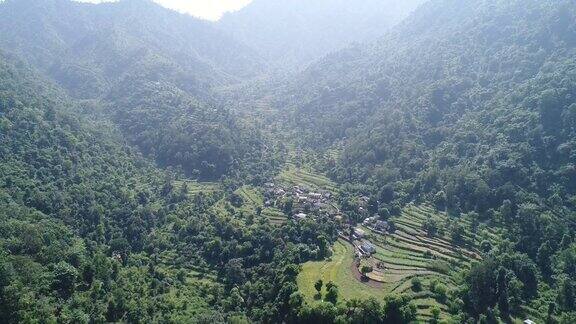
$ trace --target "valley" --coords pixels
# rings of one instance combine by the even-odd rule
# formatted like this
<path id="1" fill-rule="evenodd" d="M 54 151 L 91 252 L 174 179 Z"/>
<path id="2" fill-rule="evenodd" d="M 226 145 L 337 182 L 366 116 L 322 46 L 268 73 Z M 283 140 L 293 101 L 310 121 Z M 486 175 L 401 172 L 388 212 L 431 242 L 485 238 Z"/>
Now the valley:
<path id="1" fill-rule="evenodd" d="M 191 10 L 197 0 L 174 2 L 180 10 L 168 9 L 164 0 L 77 1 L 67 0 L 0 0 L 0 323 L 215 323 L 350 324 L 362 323 L 499 324 L 576 324 L 576 21 L 576 3 L 572 0 L 248 0 L 214 22 L 199 18 Z M 229 4 L 214 0 L 214 8 Z"/>
<path id="2" fill-rule="evenodd" d="M 298 167 L 292 162 L 286 164 L 278 176 L 260 187 L 245 186 L 235 190 L 232 197 L 225 197 L 215 203 L 213 208 L 216 213 L 246 221 L 247 215 L 253 215 L 249 222 L 264 220 L 275 226 L 282 226 L 289 222 L 324 222 L 326 216 L 336 222 L 339 237 L 331 247 L 329 255 L 325 260 L 305 262 L 297 278 L 298 288 L 310 303 L 319 302 L 327 291 L 322 287 L 320 296 L 313 285 L 320 279 L 324 284 L 331 282 L 338 286 L 340 300 L 365 299 L 381 299 L 391 294 L 406 296 L 416 307 L 418 321 L 430 321 L 437 310 L 441 319 L 446 320 L 450 318 L 447 301 L 449 291 L 456 289 L 459 284 L 456 274 L 471 267 L 472 262 L 481 261 L 481 246 L 497 244 L 502 234 L 481 223 L 473 226 L 472 220 L 466 217 L 454 218 L 430 205 L 423 204 L 406 206 L 399 216 L 389 217 L 385 231 L 375 229 L 368 222 L 371 217 L 365 216 L 368 220 L 354 227 L 344 221 L 349 218 L 340 212 L 338 201 L 338 185 L 309 167 Z M 217 185 L 213 183 L 186 182 L 188 193 L 192 195 L 218 193 Z M 455 230 L 450 226 L 455 223 L 462 224 L 460 239 L 456 240 Z M 425 225 L 433 221 L 436 227 L 447 230 L 431 230 Z M 373 246 L 374 250 L 370 252 L 365 251 L 365 245 Z M 371 270 L 365 274 L 361 272 L 365 266 Z M 316 202 L 315 195 L 322 195 Z M 290 207 L 285 206 L 288 200 Z"/>

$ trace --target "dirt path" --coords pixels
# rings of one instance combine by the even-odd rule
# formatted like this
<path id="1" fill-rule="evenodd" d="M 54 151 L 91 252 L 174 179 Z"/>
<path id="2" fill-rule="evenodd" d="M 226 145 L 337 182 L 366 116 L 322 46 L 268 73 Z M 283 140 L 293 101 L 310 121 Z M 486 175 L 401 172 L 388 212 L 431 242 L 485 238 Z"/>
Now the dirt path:
<path id="1" fill-rule="evenodd" d="M 356 266 L 354 261 L 353 261 L 350 266 L 355 278 L 360 282 L 368 286 L 375 288 L 382 289 L 385 285 L 381 282 L 376 281 L 368 278 L 363 278 L 362 274 L 361 273 Z"/>

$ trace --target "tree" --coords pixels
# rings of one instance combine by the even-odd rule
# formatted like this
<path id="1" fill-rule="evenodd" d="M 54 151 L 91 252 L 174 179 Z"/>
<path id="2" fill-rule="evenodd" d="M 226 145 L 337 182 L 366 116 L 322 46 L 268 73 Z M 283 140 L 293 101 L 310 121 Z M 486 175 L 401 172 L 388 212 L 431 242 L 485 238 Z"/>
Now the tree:
<path id="1" fill-rule="evenodd" d="M 331 303 L 325 302 L 321 302 L 316 304 L 312 307 L 305 307 L 300 314 L 299 323 L 334 323 L 335 319 L 337 315 L 337 308 Z"/>
<path id="2" fill-rule="evenodd" d="M 411 281 L 412 289 L 413 291 L 418 292 L 422 291 L 422 284 L 421 280 L 417 277 L 414 277 Z"/>
<path id="3" fill-rule="evenodd" d="M 319 249 L 319 253 L 318 257 L 322 259 L 330 255 L 330 246 L 328 241 L 325 235 L 319 235 L 317 238 L 318 245 Z"/>
<path id="4" fill-rule="evenodd" d="M 446 286 L 443 284 L 440 283 L 435 287 L 434 292 L 436 294 L 436 298 L 438 301 L 442 303 L 446 302 L 448 294 L 448 290 Z"/>
<path id="5" fill-rule="evenodd" d="M 401 297 L 397 296 L 388 296 L 385 298 L 384 313 L 384 318 L 383 322 L 388 323 L 408 323 L 416 319 L 416 307 L 410 302 L 408 297 L 404 296 Z"/>
<path id="6" fill-rule="evenodd" d="M 246 277 L 244 271 L 243 262 L 241 258 L 235 258 L 228 261 L 224 267 L 224 272 L 228 281 L 231 285 L 240 285 L 244 283 Z"/>
<path id="7" fill-rule="evenodd" d="M 506 269 L 501 266 L 498 270 L 497 279 L 496 277 L 497 283 L 497 292 L 498 298 L 498 308 L 501 314 L 506 317 L 509 315 L 510 311 L 509 299 L 508 286 L 509 277 Z"/>
<path id="8" fill-rule="evenodd" d="M 383 207 L 378 209 L 378 215 L 381 220 L 388 220 L 390 218 L 391 214 L 388 208 Z"/>
<path id="9" fill-rule="evenodd" d="M 299 292 L 295 292 L 290 295 L 289 304 L 291 310 L 295 311 L 299 309 L 304 303 L 304 296 Z"/>
<path id="10" fill-rule="evenodd" d="M 549 322 L 551 321 L 556 309 L 556 303 L 554 302 L 550 302 L 548 306 L 547 315 L 547 322 Z"/>
<path id="11" fill-rule="evenodd" d="M 559 324 L 571 324 L 576 323 L 576 312 L 566 312 L 561 315 L 559 320 Z"/>
<path id="12" fill-rule="evenodd" d="M 542 274 L 545 278 L 549 278 L 552 274 L 551 257 L 554 253 L 554 251 L 551 245 L 550 241 L 546 241 L 546 242 L 542 244 L 538 250 L 537 257 L 537 262 L 540 267 Z"/>
<path id="13" fill-rule="evenodd" d="M 290 215 L 292 214 L 293 206 L 294 203 L 292 199 L 287 199 L 284 204 L 283 207 L 283 211 L 286 215 Z"/>
<path id="14" fill-rule="evenodd" d="M 318 279 L 314 285 L 314 287 L 317 292 L 316 297 L 317 295 L 317 299 L 320 299 L 321 297 L 321 291 L 323 286 L 323 282 L 322 279 Z"/>
<path id="15" fill-rule="evenodd" d="M 438 226 L 436 221 L 430 217 L 423 223 L 422 228 L 427 232 L 427 236 L 432 237 L 433 237 L 437 234 L 438 230 Z"/>
<path id="16" fill-rule="evenodd" d="M 361 272 L 363 276 L 363 277 L 367 277 L 367 274 L 372 272 L 373 271 L 373 267 L 372 266 L 364 265 L 361 268 Z"/>
<path id="17" fill-rule="evenodd" d="M 325 297 L 325 300 L 335 305 L 337 303 L 338 295 L 338 287 L 335 285 L 333 285 L 328 288 L 328 285 L 327 288 L 328 289 Z"/>
<path id="18" fill-rule="evenodd" d="M 466 292 L 464 300 L 465 306 L 469 313 L 475 316 L 485 313 L 488 308 L 492 307 L 496 304 L 497 298 L 496 290 L 497 288 L 495 272 L 497 265 L 496 259 L 489 258 L 479 263 L 474 263 L 471 268 L 466 278 L 467 283 L 466 288 Z"/>
<path id="19" fill-rule="evenodd" d="M 575 305 L 576 307 L 576 290 L 572 279 L 566 276 L 561 280 L 559 288 L 558 303 L 564 311 L 572 311 L 576 310 Z"/>
<path id="20" fill-rule="evenodd" d="M 438 210 L 445 210 L 447 205 L 447 201 L 448 201 L 446 194 L 444 191 L 440 191 L 436 193 L 433 200 L 435 205 Z"/>
<path id="21" fill-rule="evenodd" d="M 483 240 L 480 245 L 482 252 L 487 253 L 491 251 L 492 249 L 492 244 L 491 242 L 487 240 Z"/>
<path id="22" fill-rule="evenodd" d="M 461 224 L 457 223 L 452 225 L 450 234 L 452 242 L 456 245 L 460 245 L 464 243 L 464 233 L 465 233 L 464 229 Z"/>
<path id="23" fill-rule="evenodd" d="M 513 220 L 514 214 L 512 202 L 510 200 L 506 199 L 507 200 L 504 200 L 501 206 L 499 211 L 502 216 L 503 220 L 507 223 L 511 223 Z"/>
<path id="24" fill-rule="evenodd" d="M 244 199 L 239 195 L 235 193 L 233 193 L 229 196 L 229 200 L 232 205 L 237 208 L 241 207 L 243 205 L 244 201 Z"/>
<path id="25" fill-rule="evenodd" d="M 329 281 L 326 285 L 326 290 L 328 290 L 333 287 L 337 287 L 337 286 L 333 281 Z"/>
<path id="26" fill-rule="evenodd" d="M 395 195 L 394 188 L 392 185 L 387 185 L 383 186 L 379 194 L 379 198 L 382 203 L 388 204 L 393 201 Z"/>
<path id="27" fill-rule="evenodd" d="M 434 306 L 431 311 L 432 317 L 430 321 L 431 324 L 435 324 L 439 323 L 440 319 L 441 310 L 440 309 L 438 306 Z"/>
<path id="28" fill-rule="evenodd" d="M 53 285 L 55 290 L 59 291 L 62 297 L 66 298 L 70 297 L 74 290 L 75 282 L 78 275 L 78 271 L 72 266 L 66 262 L 62 261 L 55 265 L 53 270 L 54 280 Z"/>

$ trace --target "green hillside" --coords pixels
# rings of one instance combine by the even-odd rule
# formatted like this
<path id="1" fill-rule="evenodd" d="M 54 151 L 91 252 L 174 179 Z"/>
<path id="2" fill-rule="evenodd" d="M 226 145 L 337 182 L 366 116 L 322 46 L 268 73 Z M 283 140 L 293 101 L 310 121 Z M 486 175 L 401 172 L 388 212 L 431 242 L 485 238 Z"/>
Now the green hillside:
<path id="1" fill-rule="evenodd" d="M 274 0 L 194 2 L 190 1 L 122 0 L 113 2 L 58 0 L 0 0 L 0 323 L 283 323 L 290 324 L 423 323 L 470 324 L 523 323 L 576 324 L 576 84 L 576 2 L 572 0 Z M 225 13 L 219 22 L 203 21 L 209 11 Z"/>

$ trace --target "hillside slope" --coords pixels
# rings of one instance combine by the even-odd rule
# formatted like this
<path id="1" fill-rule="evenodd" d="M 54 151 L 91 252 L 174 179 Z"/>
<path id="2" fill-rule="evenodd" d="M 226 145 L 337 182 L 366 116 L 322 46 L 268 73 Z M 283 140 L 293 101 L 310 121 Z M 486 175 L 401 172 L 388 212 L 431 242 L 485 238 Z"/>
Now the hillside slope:
<path id="1" fill-rule="evenodd" d="M 134 283 L 127 279 L 143 281 L 138 302 L 142 306 L 145 296 L 164 294 L 149 288 L 154 274 L 143 272 L 136 276 L 134 267 L 126 267 L 129 253 L 136 255 L 144 250 L 148 235 L 165 222 L 164 217 L 169 211 L 167 202 L 174 197 L 170 189 L 169 174 L 163 174 L 123 144 L 119 136 L 106 127 L 91 126 L 71 114 L 72 104 L 65 94 L 22 63 L 1 55 L 0 60 L 0 234 L 0 323 L 14 323 L 32 321 L 58 321 L 85 322 L 89 318 L 100 321 L 117 321 L 128 311 L 126 306 L 114 301 L 127 297 Z M 199 290 L 189 290 L 187 295 L 200 312 L 208 307 L 206 303 L 197 301 Z M 158 309 L 159 303 L 148 303 L 150 309 Z"/>
<path id="2" fill-rule="evenodd" d="M 0 5 L 0 46 L 26 59 L 35 66 L 46 72 L 78 98 L 97 98 L 112 87 L 126 75 L 138 74 L 152 80 L 169 80 L 195 95 L 209 96 L 208 90 L 211 85 L 233 82 L 239 78 L 257 74 L 263 63 L 253 51 L 205 22 L 164 8 L 148 0 L 129 0 L 95 5 L 64 0 L 7 0 Z"/>
<path id="3" fill-rule="evenodd" d="M 129 0 L 95 5 L 64 0 L 10 0 L 0 4 L 0 48 L 25 59 L 59 84 L 75 99 L 92 100 L 85 105 L 85 113 L 114 122 L 129 141 L 161 166 L 180 168 L 189 176 L 205 179 L 217 179 L 224 175 L 230 176 L 241 174 L 247 179 L 244 166 L 250 165 L 251 155 L 258 156 L 264 147 L 264 140 L 256 130 L 244 127 L 223 107 L 213 106 L 211 88 L 217 85 L 228 84 L 261 73 L 262 62 L 253 51 L 212 27 L 209 23 L 164 8 L 148 0 Z"/>
<path id="4" fill-rule="evenodd" d="M 555 304 L 564 312 L 574 311 L 573 303 L 562 298 L 573 295 L 566 280 L 573 272 L 565 266 L 575 264 L 568 260 L 573 254 L 573 234 L 576 227 L 576 118 L 576 4 L 572 1 L 476 1 L 432 0 L 421 7 L 408 19 L 379 41 L 368 45 L 357 45 L 330 55 L 304 72 L 284 90 L 287 95 L 277 100 L 281 111 L 289 111 L 290 127 L 297 129 L 296 141 L 303 147 L 318 151 L 341 147 L 339 156 L 320 164 L 340 184 L 349 183 L 352 191 L 373 197 L 374 209 L 385 215 L 412 201 L 431 201 L 439 210 L 447 210 L 456 221 L 464 213 L 473 219 L 473 232 L 481 222 L 489 226 L 503 228 L 508 242 L 499 249 L 494 249 L 482 263 L 473 267 L 466 279 L 468 286 L 455 296 L 462 299 L 467 317 L 495 316 L 493 312 L 497 307 L 507 316 L 511 312 L 519 315 L 520 307 L 502 310 L 510 305 L 497 300 L 507 299 L 494 284 L 499 267 L 503 268 L 499 276 L 512 273 L 521 280 L 527 279 L 525 269 L 531 279 L 523 282 L 526 303 L 536 297 L 536 267 L 552 291 L 539 291 L 541 300 L 534 303 L 541 313 L 547 312 L 544 305 Z"/>
<path id="5" fill-rule="evenodd" d="M 326 0 L 307 1 L 303 0 L 256 0 L 238 12 L 226 14 L 216 25 L 256 50 L 269 60 L 273 67 L 282 70 L 301 69 L 311 62 L 331 52 L 342 48 L 350 43 L 372 40 L 382 35 L 392 26 L 398 23 L 420 4 L 423 0 L 398 1 L 394 0 L 364 0 L 360 1 Z"/>
<path id="6" fill-rule="evenodd" d="M 347 146 L 334 175 L 344 180 L 372 177 L 380 186 L 397 179 L 411 182 L 410 190 L 437 190 L 448 187 L 446 182 L 423 183 L 427 174 L 430 181 L 442 181 L 444 171 L 455 172 L 460 169 L 469 169 L 494 189 L 509 183 L 538 193 L 545 197 L 552 196 L 551 188 L 526 181 L 528 177 L 544 171 L 552 182 L 562 185 L 565 202 L 574 194 L 573 179 L 570 170 L 574 163 L 573 136 L 573 105 L 574 101 L 573 60 L 576 43 L 574 20 L 576 9 L 571 1 L 513 1 L 505 3 L 494 1 L 455 2 L 447 0 L 437 0 L 426 4 L 407 21 L 379 42 L 368 46 L 357 46 L 327 57 L 323 62 L 311 67 L 294 83 L 292 91 L 300 95 L 288 105 L 295 109 L 292 119 L 308 135 L 307 142 L 322 147 L 343 139 Z M 476 206 L 473 200 L 463 197 L 459 204 L 465 209 L 497 207 L 505 196 L 499 194 L 499 201 L 488 201 L 488 206 Z M 393 170 L 388 179 L 376 176 L 384 169 Z M 457 191 L 449 198 L 457 200 L 462 191 Z"/>

